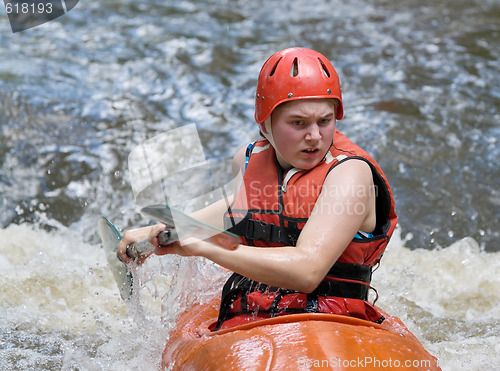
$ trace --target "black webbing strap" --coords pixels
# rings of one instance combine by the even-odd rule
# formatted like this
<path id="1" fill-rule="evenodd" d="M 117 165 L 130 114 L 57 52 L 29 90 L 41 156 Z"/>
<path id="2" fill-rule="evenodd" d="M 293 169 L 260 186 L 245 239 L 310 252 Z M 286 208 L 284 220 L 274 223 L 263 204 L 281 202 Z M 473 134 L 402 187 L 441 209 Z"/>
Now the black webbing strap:
<path id="1" fill-rule="evenodd" d="M 337 261 L 332 267 L 329 272 L 328 276 L 337 278 L 353 280 L 364 282 L 369 284 L 371 282 L 372 274 L 372 266 L 339 262 Z"/>
<path id="2" fill-rule="evenodd" d="M 295 245 L 300 233 L 300 229 L 281 226 L 252 219 L 248 215 L 235 225 L 228 229 L 231 232 L 240 236 L 245 237 L 245 239 L 250 241 L 257 240 L 279 243 L 288 246 L 293 246 Z"/>
<path id="3" fill-rule="evenodd" d="M 348 298 L 355 299 L 367 300 L 370 287 L 370 285 L 359 282 L 346 281 L 338 280 L 323 280 L 317 288 L 313 292 L 320 296 L 327 296 Z"/>

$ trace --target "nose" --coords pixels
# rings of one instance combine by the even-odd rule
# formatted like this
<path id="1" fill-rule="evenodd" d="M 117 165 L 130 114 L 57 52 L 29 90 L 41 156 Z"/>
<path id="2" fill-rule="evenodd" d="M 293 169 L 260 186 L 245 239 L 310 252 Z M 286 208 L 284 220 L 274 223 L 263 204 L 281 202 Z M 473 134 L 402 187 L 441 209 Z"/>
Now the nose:
<path id="1" fill-rule="evenodd" d="M 315 123 L 309 125 L 309 127 L 305 137 L 306 141 L 317 141 L 321 139 L 321 134 L 319 126 Z"/>

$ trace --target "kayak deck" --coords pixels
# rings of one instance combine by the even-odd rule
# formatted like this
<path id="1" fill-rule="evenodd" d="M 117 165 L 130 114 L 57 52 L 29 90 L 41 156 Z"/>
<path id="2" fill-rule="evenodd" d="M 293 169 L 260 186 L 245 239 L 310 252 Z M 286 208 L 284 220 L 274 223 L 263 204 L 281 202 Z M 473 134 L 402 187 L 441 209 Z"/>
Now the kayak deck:
<path id="1" fill-rule="evenodd" d="M 223 330 L 213 332 L 208 329 L 217 320 L 218 310 L 218 299 L 208 304 L 195 306 L 180 316 L 163 353 L 162 367 L 171 370 L 296 370 L 390 369 L 402 368 L 412 370 L 439 370 L 437 359 L 428 353 L 417 339 L 398 318 L 390 316 L 381 324 L 345 316 L 317 313 L 305 313 L 293 314 L 255 321 Z"/>

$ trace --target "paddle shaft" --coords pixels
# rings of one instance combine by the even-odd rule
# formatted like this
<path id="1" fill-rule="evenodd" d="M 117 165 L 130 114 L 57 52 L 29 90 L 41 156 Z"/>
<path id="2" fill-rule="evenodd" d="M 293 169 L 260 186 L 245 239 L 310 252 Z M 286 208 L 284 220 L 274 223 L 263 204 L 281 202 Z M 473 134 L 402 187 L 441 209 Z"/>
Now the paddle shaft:
<path id="1" fill-rule="evenodd" d="M 141 241 L 135 242 L 127 246 L 126 253 L 131 258 L 136 259 L 145 254 L 153 252 L 156 246 L 152 245 L 147 239 Z M 165 246 L 178 240 L 177 234 L 173 228 L 171 229 L 167 229 L 161 232 L 158 236 L 159 246 Z"/>

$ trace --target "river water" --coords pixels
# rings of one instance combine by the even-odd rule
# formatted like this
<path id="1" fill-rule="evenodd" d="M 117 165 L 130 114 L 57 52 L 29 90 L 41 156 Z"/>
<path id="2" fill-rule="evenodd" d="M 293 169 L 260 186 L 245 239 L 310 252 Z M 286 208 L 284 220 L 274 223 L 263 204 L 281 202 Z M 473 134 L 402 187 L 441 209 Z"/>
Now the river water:
<path id="1" fill-rule="evenodd" d="M 114 370 L 157 369 L 165 341 L 178 313 L 196 301 L 204 302 L 217 294 L 226 274 L 202 259 L 152 258 L 135 271 L 137 291 L 129 305 L 122 302 L 102 250 L 97 230 L 97 218 L 103 214 L 123 229 L 146 224 L 133 195 L 127 161 L 130 152 L 145 141 L 167 131 L 192 123 L 196 124 L 205 156 L 217 166 L 217 179 L 229 180 L 228 161 L 236 148 L 258 136 L 253 119 L 253 98 L 259 68 L 271 53 L 289 46 L 307 46 L 328 55 L 339 73 L 343 89 L 345 117 L 336 126 L 375 157 L 384 169 L 395 192 L 400 225 L 374 278 L 382 309 L 402 319 L 446 370 L 494 370 L 500 363 L 500 246 L 498 242 L 500 227 L 500 64 L 500 4 L 497 0 L 441 1 L 403 0 L 305 1 L 219 0 L 153 1 L 110 0 L 105 2 L 80 2 L 72 11 L 54 21 L 13 35 L 5 12 L 0 12 L 0 369 L 33 370 Z M 187 181 L 181 187 L 197 194 L 207 191 L 207 182 Z"/>

